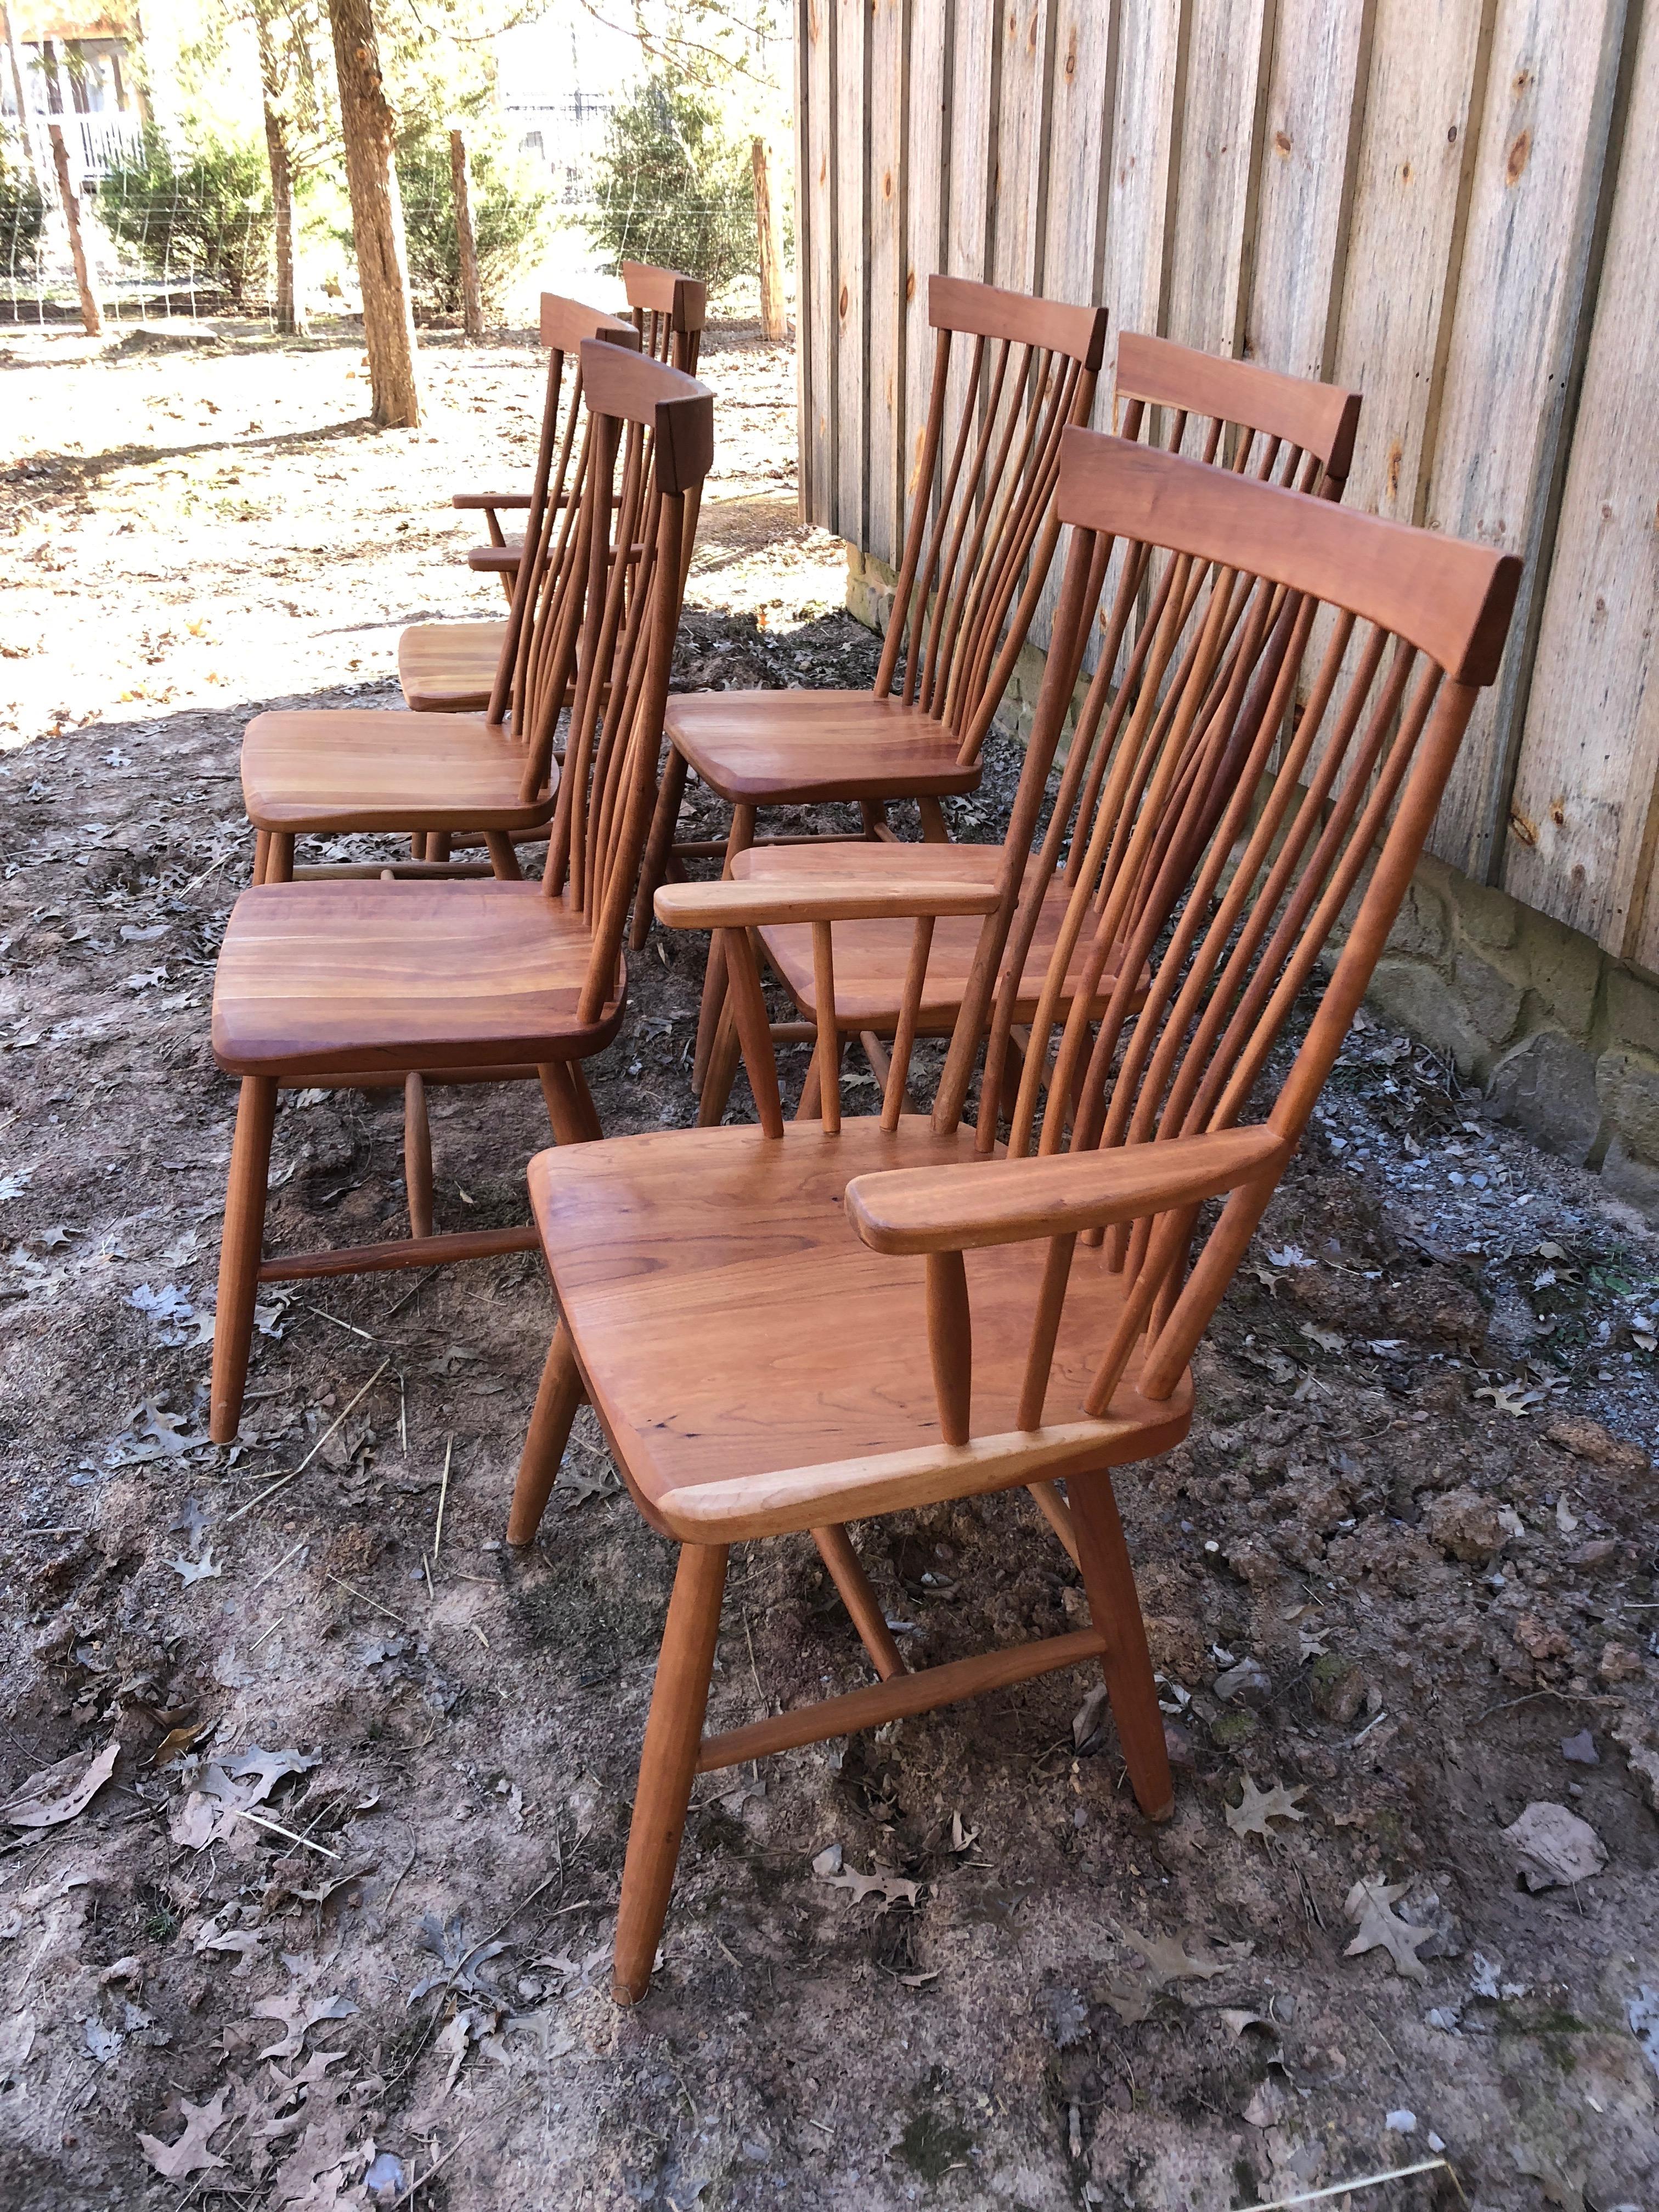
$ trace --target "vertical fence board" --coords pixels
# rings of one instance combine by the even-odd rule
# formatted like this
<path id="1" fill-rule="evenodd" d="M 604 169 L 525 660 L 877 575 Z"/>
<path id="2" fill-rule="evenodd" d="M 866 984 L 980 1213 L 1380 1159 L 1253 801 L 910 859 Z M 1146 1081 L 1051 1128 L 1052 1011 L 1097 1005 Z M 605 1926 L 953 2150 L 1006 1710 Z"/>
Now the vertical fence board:
<path id="1" fill-rule="evenodd" d="M 1528 703 L 1503 880 L 1506 888 L 1650 969 L 1659 969 L 1659 904 L 1650 887 L 1655 864 L 1655 782 L 1659 768 L 1659 687 L 1649 672 L 1659 631 L 1659 261 L 1652 234 L 1659 204 L 1659 10 L 1649 8 L 1642 31 L 1624 149 Z"/>
<path id="2" fill-rule="evenodd" d="M 1495 839 L 1502 839 L 1507 741 L 1505 708 L 1524 649 L 1537 574 L 1541 507 L 1559 453 L 1565 386 L 1583 304 L 1586 225 L 1599 178 L 1623 0 L 1499 0 L 1442 408 L 1424 517 L 1431 526 L 1529 556 L 1501 686 L 1483 695 L 1469 727 L 1431 844 L 1450 863 L 1484 878 Z"/>
<path id="3" fill-rule="evenodd" d="M 1048 0 L 1003 0 L 1000 21 L 998 134 L 994 185 L 995 210 L 992 281 L 1007 289 L 1033 293 L 1042 289 L 1042 223 L 1048 170 L 1042 158 L 1048 118 Z"/>
<path id="4" fill-rule="evenodd" d="M 998 0 L 956 0 L 951 102 L 950 116 L 951 186 L 946 212 L 945 268 L 951 274 L 989 282 L 991 269 L 993 150 L 996 121 Z M 948 388 L 947 422 L 958 421 L 967 388 L 968 347 L 957 346 Z"/>
<path id="5" fill-rule="evenodd" d="M 1171 255 L 1165 333 L 1178 343 L 1230 356 L 1237 351 L 1241 337 L 1241 279 L 1248 262 L 1247 235 L 1260 157 L 1257 143 L 1274 10 L 1269 0 L 1194 0 Z"/>
<path id="6" fill-rule="evenodd" d="M 945 216 L 950 178 L 948 116 L 955 0 L 910 0 L 908 137 L 905 161 L 906 266 L 902 301 L 896 303 L 904 322 L 903 522 L 908 526 L 909 499 L 920 465 L 932 386 L 935 343 L 927 319 L 929 278 L 945 266 Z"/>
<path id="7" fill-rule="evenodd" d="M 865 496 L 867 456 L 869 211 L 866 152 L 868 114 L 866 77 L 869 16 L 867 0 L 835 0 L 836 109 L 834 155 L 837 182 L 836 253 L 837 503 L 839 535 L 860 545 L 867 543 Z"/>
<path id="8" fill-rule="evenodd" d="M 908 66 L 908 0 L 873 0 L 870 15 L 869 201 L 870 246 L 867 286 L 869 432 L 867 550 L 895 567 L 899 556 L 904 402 L 905 319 L 902 310 L 906 190 L 905 96 Z"/>
<path id="9" fill-rule="evenodd" d="M 1275 370 L 1310 378 L 1326 375 L 1358 129 L 1357 112 L 1369 38 L 1371 0 L 1279 0 L 1260 158 L 1256 225 L 1243 350 Z"/>
<path id="10" fill-rule="evenodd" d="M 835 100 L 829 10 L 834 0 L 805 0 L 801 12 L 804 49 L 797 73 L 806 98 L 806 114 L 797 121 L 800 145 L 798 251 L 801 255 L 805 308 L 798 319 L 805 356 L 801 374 L 802 415 L 801 458 L 807 519 L 831 531 L 840 529 L 835 455 L 837 413 L 834 142 Z"/>
<path id="11" fill-rule="evenodd" d="M 1114 328 L 1156 332 L 1162 327 L 1173 165 L 1179 136 L 1178 95 L 1190 0 L 1126 0 L 1120 15 L 1117 74 L 1114 103 L 1103 298 L 1109 306 Z"/>

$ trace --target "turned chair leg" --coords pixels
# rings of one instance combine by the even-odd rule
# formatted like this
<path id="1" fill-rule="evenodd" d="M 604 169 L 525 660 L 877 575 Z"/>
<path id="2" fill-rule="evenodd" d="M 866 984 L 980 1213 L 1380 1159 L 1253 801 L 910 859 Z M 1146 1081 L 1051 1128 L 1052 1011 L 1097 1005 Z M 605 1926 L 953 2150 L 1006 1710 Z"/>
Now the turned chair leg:
<path id="1" fill-rule="evenodd" d="M 541 1064 L 538 1070 L 544 1097 L 556 1143 L 561 1146 L 593 1140 L 602 1134 L 596 1109 L 579 1062 L 556 1061 Z"/>
<path id="2" fill-rule="evenodd" d="M 813 1528 L 812 1538 L 881 1680 L 908 1671 L 890 1632 L 884 1613 L 845 1528 L 838 1524 Z"/>
<path id="3" fill-rule="evenodd" d="M 485 835 L 485 843 L 491 861 L 494 876 L 497 880 L 522 881 L 522 874 L 512 839 L 503 831 L 487 831 Z"/>
<path id="4" fill-rule="evenodd" d="M 411 1235 L 417 1238 L 431 1237 L 434 1227 L 434 1182 L 430 1133 L 423 1077 L 412 1070 L 405 1076 L 404 1152 L 405 1181 Z"/>
<path id="5" fill-rule="evenodd" d="M 644 948 L 653 916 L 653 903 L 656 889 L 665 880 L 687 776 L 688 764 L 677 748 L 671 745 L 661 780 L 636 894 L 629 935 L 629 950 L 637 953 Z"/>
<path id="6" fill-rule="evenodd" d="M 270 1155 L 276 1099 L 276 1084 L 272 1079 L 249 1077 L 242 1079 L 228 1176 L 219 1275 L 211 1381 L 210 1433 L 215 1443 L 229 1444 L 237 1434 L 246 1382 L 262 1248 Z"/>
<path id="7" fill-rule="evenodd" d="M 618 2003 L 635 2004 L 647 1993 L 663 1929 L 702 1737 L 726 1571 L 726 1548 L 687 1545 L 682 1547 L 658 1662 L 627 1848 L 616 1936 L 612 1992 Z"/>
<path id="8" fill-rule="evenodd" d="M 252 880 L 255 886 L 264 882 L 270 842 L 270 833 L 263 830 L 256 830 L 256 836 Z"/>
<path id="9" fill-rule="evenodd" d="M 734 1085 L 740 1050 L 732 1003 L 729 993 L 723 997 L 716 1029 L 715 1039 L 698 1096 L 696 1126 L 705 1127 L 720 1126 Z"/>
<path id="10" fill-rule="evenodd" d="M 266 845 L 264 867 L 261 880 L 264 884 L 288 883 L 293 880 L 295 839 L 291 833 L 270 832 Z"/>
<path id="11" fill-rule="evenodd" d="M 692 1086 L 700 1095 L 715 1042 L 717 1025 L 726 997 L 726 954 L 723 937 L 716 933 L 709 949 L 693 1059 Z M 741 804 L 734 808 L 722 875 L 729 878 L 736 855 L 753 844 L 756 823 L 756 808 Z"/>
<path id="12" fill-rule="evenodd" d="M 576 1412 L 586 1396 L 567 1329 L 557 1324 L 543 1372 L 530 1427 L 521 1455 L 507 1526 L 507 1540 L 516 1547 L 532 1541 L 554 1488 Z"/>
<path id="13" fill-rule="evenodd" d="M 1068 1478 L 1067 1493 L 1092 1623 L 1109 1639 L 1102 1662 L 1109 1699 L 1129 1778 L 1141 1811 L 1152 1821 L 1165 1820 L 1173 1810 L 1173 1785 L 1147 1643 L 1133 1571 L 1109 1474 L 1102 1471 Z"/>

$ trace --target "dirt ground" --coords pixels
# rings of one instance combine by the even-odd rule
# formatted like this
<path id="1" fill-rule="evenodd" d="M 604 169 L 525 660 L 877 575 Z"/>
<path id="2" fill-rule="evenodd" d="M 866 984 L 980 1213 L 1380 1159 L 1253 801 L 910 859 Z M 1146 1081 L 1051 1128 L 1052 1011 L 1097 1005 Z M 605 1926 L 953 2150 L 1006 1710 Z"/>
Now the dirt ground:
<path id="1" fill-rule="evenodd" d="M 350 341 L 99 349 L 62 331 L 2 339 L 0 1218 L 4 1518 L 0 1540 L 0 2200 L 26 2207 L 1235 2207 L 1425 2165 L 1330 2203 L 1648 2212 L 1659 2203 L 1659 1556 L 1652 1522 L 1659 1246 L 1595 1184 L 1493 1126 L 1410 1041 L 1364 1020 L 1206 1349 L 1190 1443 L 1121 1485 L 1179 1768 L 1176 1818 L 1154 1832 L 1128 1798 L 1110 1724 L 1081 1670 L 700 1785 L 653 1994 L 629 2014 L 605 1994 L 609 1936 L 669 1562 L 586 1432 L 532 1549 L 502 1548 L 505 1504 L 551 1320 L 538 1261 L 344 1281 L 262 1305 L 243 1443 L 219 1452 L 204 1437 L 215 1266 L 234 1098 L 207 1046 L 214 950 L 251 855 L 236 784 L 239 730 L 264 703 L 386 703 L 402 623 L 492 606 L 447 493 L 527 474 L 538 401 L 531 348 L 427 343 L 429 419 L 419 433 L 374 434 Z M 840 613 L 839 549 L 794 525 L 793 362 L 737 328 L 711 335 L 720 454 L 678 673 L 685 684 L 866 682 L 874 646 Z M 1081 1604 L 1075 1575 L 1022 1494 L 867 1527 L 861 1548 L 908 1655 L 921 1663 L 1064 1626 Z M 866 1678 L 849 1625 L 805 1542 L 756 1545 L 733 1561 L 714 1703 L 720 1726 Z M 270 1238 L 289 1247 L 402 1233 L 398 1111 L 390 1098 L 300 1093 L 279 1114 Z M 684 1121 L 701 948 L 653 939 L 594 1091 L 609 1132 Z M 525 1160 L 548 1137 L 538 1096 L 509 1087 L 434 1094 L 441 1227 L 522 1219 Z M 1006 743 L 957 830 L 992 835 L 1018 768 Z"/>

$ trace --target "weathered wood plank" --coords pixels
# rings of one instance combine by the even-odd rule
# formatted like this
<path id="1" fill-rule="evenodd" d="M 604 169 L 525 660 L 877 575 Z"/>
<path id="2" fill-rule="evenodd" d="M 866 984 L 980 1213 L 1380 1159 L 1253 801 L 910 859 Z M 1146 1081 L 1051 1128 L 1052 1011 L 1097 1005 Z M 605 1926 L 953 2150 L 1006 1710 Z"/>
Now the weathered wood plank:
<path id="1" fill-rule="evenodd" d="M 1650 969 L 1659 969 L 1659 898 L 1653 889 L 1659 767 L 1659 683 L 1652 666 L 1659 631 L 1659 264 L 1652 234 L 1659 198 L 1659 10 L 1647 9 L 1641 32 L 1625 138 L 1519 759 L 1504 874 L 1504 888 Z"/>
<path id="2" fill-rule="evenodd" d="M 807 519 L 826 529 L 836 530 L 836 424 L 838 409 L 835 301 L 835 99 L 829 0 L 804 0 L 798 33 L 800 42 L 799 70 L 805 97 L 805 113 L 799 121 L 800 146 L 799 198 L 805 219 L 798 212 L 798 246 L 805 299 L 797 318 L 805 354 L 801 371 L 801 459 Z"/>
<path id="3" fill-rule="evenodd" d="M 1276 371 L 1308 377 L 1329 374 L 1360 115 L 1374 0 L 1279 0 L 1260 157 L 1255 228 L 1243 351 Z"/>
<path id="4" fill-rule="evenodd" d="M 1248 265 L 1248 229 L 1252 218 L 1276 9 L 1270 0 L 1193 0 L 1164 334 L 1182 343 L 1230 356 L 1237 354 L 1243 337 L 1242 280 Z"/>
<path id="5" fill-rule="evenodd" d="M 927 290 L 930 276 L 945 270 L 945 228 L 949 183 L 947 106 L 950 98 L 954 0 L 910 0 L 908 88 L 908 143 L 905 152 L 904 216 L 905 225 L 902 526 L 908 527 L 909 507 L 922 453 L 934 364 L 934 340 L 927 322 Z"/>
<path id="6" fill-rule="evenodd" d="M 994 188 L 995 211 L 992 281 L 1007 289 L 1035 294 L 1043 289 L 1044 210 L 1052 173 L 1043 155 L 1047 143 L 1049 100 L 1048 31 L 1049 12 L 1045 0 L 1004 0 L 1000 14 L 999 88 Z"/>
<path id="7" fill-rule="evenodd" d="M 1528 563 L 1500 684 L 1477 705 L 1431 842 L 1438 855 L 1484 879 L 1503 836 L 1518 682 L 1525 676 L 1539 609 L 1536 591 L 1564 452 L 1565 407 L 1581 325 L 1627 0 L 1500 0 L 1493 33 L 1487 95 L 1478 146 L 1448 363 L 1424 517 L 1431 526 L 1520 552 Z"/>
<path id="8" fill-rule="evenodd" d="M 996 118 L 996 49 L 1000 10 L 998 0 L 956 0 L 952 62 L 952 88 L 949 110 L 950 189 L 946 211 L 945 270 L 950 273 L 989 282 L 994 209 L 991 191 Z M 947 424 L 958 421 L 964 399 L 970 349 L 959 345 L 948 386 Z"/>
<path id="9" fill-rule="evenodd" d="M 869 17 L 868 0 L 835 0 L 836 222 L 836 282 L 837 454 L 837 531 L 851 543 L 867 544 L 866 509 L 868 408 L 868 285 L 870 231 L 866 150 L 869 112 L 867 83 Z"/>
<path id="10" fill-rule="evenodd" d="M 1162 330 L 1175 172 L 1180 137 L 1182 79 L 1192 0 L 1128 0 L 1121 13 L 1112 125 L 1112 147 L 1103 293 L 1115 326 L 1157 332 Z"/>
<path id="11" fill-rule="evenodd" d="M 903 301 L 907 173 L 905 120 L 908 59 L 908 0 L 872 0 L 868 32 L 870 43 L 868 185 L 870 240 L 867 275 L 869 368 L 868 500 L 866 550 L 896 568 L 901 556 L 901 498 L 907 322 Z"/>

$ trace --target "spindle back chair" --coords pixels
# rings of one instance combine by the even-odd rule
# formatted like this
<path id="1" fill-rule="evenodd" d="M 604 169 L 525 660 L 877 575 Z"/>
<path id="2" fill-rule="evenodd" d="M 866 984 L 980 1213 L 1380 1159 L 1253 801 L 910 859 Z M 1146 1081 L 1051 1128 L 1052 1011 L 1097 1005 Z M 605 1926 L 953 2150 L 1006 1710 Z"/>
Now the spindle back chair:
<path id="1" fill-rule="evenodd" d="M 857 802 L 866 837 L 892 836 L 885 809 L 902 798 L 917 800 L 925 838 L 945 840 L 941 799 L 974 790 L 981 777 L 982 749 L 1034 617 L 1058 539 L 1051 504 L 1061 432 L 1089 419 L 1106 340 L 1107 313 L 1015 294 L 966 279 L 936 275 L 929 281 L 927 313 L 936 339 L 928 412 L 909 501 L 903 556 L 877 677 L 869 692 L 801 690 L 684 695 L 672 701 L 665 727 L 672 744 L 645 869 L 648 891 L 687 860 L 721 853 L 728 872 L 738 853 L 755 844 L 758 812 L 768 806 Z M 673 838 L 688 771 L 733 808 L 724 844 Z M 724 970 L 717 951 L 708 969 L 693 1069 L 701 1091 L 722 1002 Z M 649 917 L 646 901 L 636 911 L 634 944 L 642 945 Z"/>
<path id="2" fill-rule="evenodd" d="M 1494 679 L 1519 580 L 1516 561 L 1121 440 L 1072 428 L 1061 441 L 1058 514 L 1073 530 L 1031 744 L 1053 759 L 1094 623 L 1156 548 L 1173 574 L 1149 648 L 1127 678 L 1105 650 L 1088 692 L 1105 764 L 1089 811 L 1074 820 L 1067 929 L 1100 975 L 1117 957 L 1111 1007 L 1091 1036 L 1083 994 L 1058 1031 L 1058 1068 L 1045 1097 L 1028 1071 L 1049 1044 L 1066 941 L 1050 954 L 1029 1066 L 999 1158 L 995 1081 L 985 1083 L 976 1129 L 963 1121 L 982 1041 L 1006 1034 L 1018 978 L 1006 883 L 985 900 L 981 943 L 929 1119 L 903 1115 L 900 1052 L 880 1120 L 842 1120 L 826 1073 L 823 1123 L 783 1123 L 748 928 L 766 916 L 762 889 L 739 882 L 665 886 L 656 902 L 665 923 L 723 929 L 761 1126 L 657 1133 L 535 1159 L 532 1195 L 562 1315 L 521 1465 L 508 1537 L 526 1541 L 549 1494 L 575 1405 L 590 1398 L 646 1520 L 682 1546 L 647 1724 L 617 1922 L 615 1990 L 632 2002 L 649 1983 L 694 1774 L 866 1727 L 1089 1658 L 1101 1662 L 1131 1785 L 1147 1818 L 1166 1817 L 1173 1790 L 1146 1640 L 1109 1470 L 1170 1449 L 1191 1421 L 1191 1356 L 1307 1123 L 1403 898 L 1480 688 Z M 730 1544 L 1060 1477 L 1093 1625 L 1073 1634 L 964 1659 L 706 1736 L 703 1725 Z M 867 885 L 828 881 L 775 895 L 813 930 L 832 1003 L 829 925 L 876 904 Z M 921 917 L 904 1018 L 915 1018 L 928 917 L 961 909 L 962 887 L 928 881 L 921 850 L 912 885 L 881 895 Z M 1322 606 L 1333 626 L 1294 717 L 1300 667 Z M 1275 665 L 1258 649 L 1289 606 L 1289 636 Z M 1246 578 L 1245 638 L 1230 663 L 1229 629 Z M 1299 1037 L 1280 1043 L 1309 987 L 1316 993 Z"/>
<path id="3" fill-rule="evenodd" d="M 1121 434 L 1176 453 L 1187 447 L 1207 463 L 1332 500 L 1340 496 L 1351 460 L 1361 395 L 1127 331 L 1119 334 L 1115 404 Z M 902 919 L 848 923 L 835 933 L 836 969 L 844 981 L 834 1018 L 833 1053 L 823 1036 L 809 932 L 801 925 L 763 928 L 759 946 L 825 1050 L 810 1066 L 800 1110 L 816 1112 L 821 1065 L 839 1056 L 842 1036 L 857 1035 L 878 1082 L 885 1085 L 889 1066 L 882 1042 L 896 1033 L 909 951 Z M 1017 1075 L 1040 970 L 1064 912 L 1067 879 L 1056 872 L 1065 828 L 1079 805 L 1091 814 L 1107 752 L 1093 753 L 1103 719 L 1097 711 L 1073 741 L 1047 838 L 1022 881 L 1024 980 L 1011 1030 Z M 879 882 L 914 865 L 905 848 L 872 843 L 858 850 L 757 846 L 733 860 L 734 878 L 777 885 L 826 869 Z M 1134 566 L 1111 611 L 1107 653 L 1128 696 L 1167 604 L 1167 566 L 1150 550 Z M 932 933 L 916 1035 L 947 1035 L 954 1025 L 973 959 L 979 925 L 966 915 L 941 919 Z M 726 1111 L 738 1053 L 729 1008 L 716 1037 L 699 1098 L 699 1122 L 715 1126 Z M 994 880 L 1003 862 L 996 848 L 963 844 L 929 856 L 929 866 L 981 884 Z M 1239 582 L 1229 624 L 1229 641 L 1250 636 L 1269 660 L 1284 649 L 1288 617 L 1252 632 L 1244 618 L 1248 584 Z M 1048 763 L 1028 750 L 1021 775 L 1038 799 Z M 1030 820 L 1030 804 L 1016 809 L 1019 821 Z"/>
<path id="4" fill-rule="evenodd" d="M 222 1245 L 211 1409 L 212 1435 L 228 1442 L 239 1425 L 259 1282 L 405 1267 L 530 1249 L 535 1232 L 527 1225 L 436 1235 L 426 1083 L 539 1079 L 556 1141 L 581 1143 L 600 1133 L 580 1062 L 611 1042 L 623 1018 L 626 978 L 620 946 L 652 804 L 695 494 L 713 459 L 713 395 L 683 372 L 613 344 L 589 339 L 579 349 L 586 422 L 571 478 L 575 502 L 562 512 L 549 504 L 525 565 L 529 607 L 521 656 L 527 775 L 546 782 L 558 703 L 574 685 L 570 750 L 555 820 L 561 833 L 544 880 L 266 883 L 241 895 L 229 916 L 216 978 L 212 1042 L 221 1067 L 242 1079 Z M 375 1244 L 264 1259 L 262 1247 L 269 1156 L 279 1086 L 379 1087 L 403 1085 L 410 1236 Z"/>
<path id="5" fill-rule="evenodd" d="M 550 294 L 543 295 L 542 332 L 549 350 L 547 401 L 528 533 L 535 557 L 520 566 L 506 625 L 433 625 L 430 635 L 483 628 L 499 637 L 483 720 L 370 709 L 280 710 L 257 717 L 245 732 L 241 761 L 245 804 L 257 832 L 255 883 L 290 880 L 297 836 L 407 829 L 415 851 L 397 870 L 404 876 L 442 869 L 517 875 L 514 843 L 544 836 L 554 805 L 551 730 L 567 701 L 586 580 L 568 562 L 588 458 L 579 350 L 585 343 L 637 358 L 638 335 L 632 326 Z M 333 863 L 296 872 L 306 876 L 379 873 L 378 862 Z M 405 631 L 399 649 L 405 668 L 427 652 L 416 631 Z M 454 847 L 488 845 L 488 864 L 451 863 Z M 568 383 L 568 398 L 560 422 L 560 398 Z"/>
<path id="6" fill-rule="evenodd" d="M 690 374 L 696 374 L 707 316 L 708 289 L 706 283 L 683 272 L 633 261 L 623 261 L 620 271 L 627 300 L 644 352 Z"/>
<path id="7" fill-rule="evenodd" d="M 508 494 L 464 490 L 453 495 L 452 506 L 459 510 L 484 513 L 489 544 L 469 550 L 466 562 L 476 572 L 499 574 L 510 604 L 522 540 L 507 538 L 499 519 L 501 512 L 535 510 L 548 495 L 560 501 L 565 495 L 564 472 L 569 465 L 570 440 L 560 431 L 559 411 L 562 392 L 565 392 L 563 361 L 586 337 L 604 337 L 625 344 L 631 342 L 622 334 L 632 330 L 632 345 L 639 347 L 639 334 L 631 323 L 550 292 L 539 297 L 538 343 L 550 355 L 536 465 L 530 491 Z M 566 426 L 580 418 L 580 386 L 573 374 L 568 393 Z"/>

